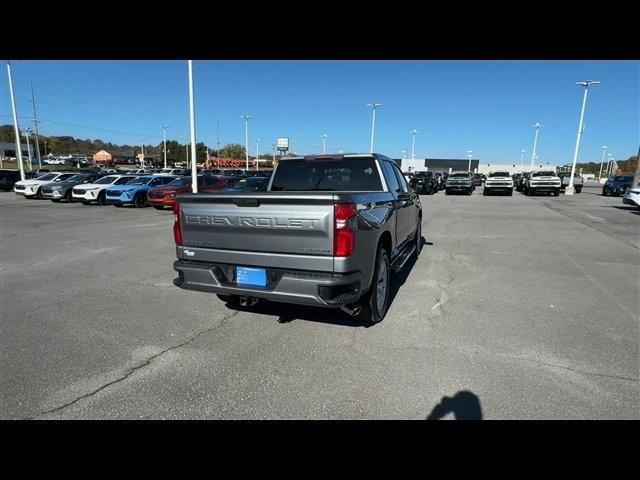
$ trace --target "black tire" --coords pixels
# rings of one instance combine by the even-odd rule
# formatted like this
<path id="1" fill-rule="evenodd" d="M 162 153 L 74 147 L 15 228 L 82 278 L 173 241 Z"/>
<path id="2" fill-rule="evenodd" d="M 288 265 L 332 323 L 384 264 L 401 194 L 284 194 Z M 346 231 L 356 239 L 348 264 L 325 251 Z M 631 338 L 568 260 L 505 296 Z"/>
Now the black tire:
<path id="1" fill-rule="evenodd" d="M 450 195 L 450 191 L 447 189 L 445 189 L 445 195 Z"/>
<path id="2" fill-rule="evenodd" d="M 240 306 L 240 300 L 239 296 L 234 295 L 230 295 L 216 294 L 216 295 L 220 300 L 224 302 L 230 307 L 235 309 L 236 308 Z"/>
<path id="3" fill-rule="evenodd" d="M 99 205 L 105 205 L 107 204 L 106 199 L 106 193 L 105 191 L 101 191 L 98 196 L 97 201 Z"/>
<path id="4" fill-rule="evenodd" d="M 557 197 L 559 196 L 559 190 L 555 190 L 553 193 L 554 196 Z"/>
<path id="5" fill-rule="evenodd" d="M 74 201 L 72 197 L 72 192 L 71 187 L 67 192 L 65 196 L 65 200 L 69 203 L 74 203 Z"/>
<path id="6" fill-rule="evenodd" d="M 157 210 L 163 210 L 164 208 L 164 206 L 162 206 L 154 205 L 153 208 Z"/>
<path id="7" fill-rule="evenodd" d="M 486 186 L 484 190 L 483 188 L 483 196 L 488 196 L 489 194 L 489 192 L 486 188 Z"/>
<path id="8" fill-rule="evenodd" d="M 415 247 L 414 256 L 416 259 L 419 257 L 422 245 L 421 223 L 422 219 L 422 218 L 419 217 L 415 236 L 414 240 L 415 244 Z"/>
<path id="9" fill-rule="evenodd" d="M 136 194 L 134 198 L 133 205 L 136 208 L 141 208 L 145 206 L 146 206 L 146 201 L 143 193 L 138 193 L 140 194 Z"/>
<path id="10" fill-rule="evenodd" d="M 509 196 L 513 196 L 513 190 L 509 190 L 507 195 Z"/>
<path id="11" fill-rule="evenodd" d="M 605 188 L 603 188 L 602 192 L 602 196 L 607 196 L 607 192 Z"/>
<path id="12" fill-rule="evenodd" d="M 582 187 L 583 186 L 577 186 L 575 190 L 577 194 L 581 193 Z"/>
<path id="13" fill-rule="evenodd" d="M 387 251 L 379 244 L 376 258 L 372 281 L 368 291 L 362 299 L 360 303 L 361 307 L 360 317 L 366 324 L 371 325 L 378 323 L 383 320 L 387 312 L 389 305 L 390 287 L 391 281 L 390 266 Z M 386 282 L 384 289 L 384 299 L 379 302 L 378 299 L 382 289 L 378 287 L 381 279 L 377 278 L 382 275 L 382 279 L 387 278 L 381 282 Z M 386 274 L 380 272 L 381 268 L 385 268 Z M 381 306 L 377 306 L 380 302 Z"/>
<path id="14" fill-rule="evenodd" d="M 40 189 L 39 187 L 35 196 L 35 198 L 39 199 L 39 200 L 43 199 L 42 195 L 42 191 L 41 186 Z"/>

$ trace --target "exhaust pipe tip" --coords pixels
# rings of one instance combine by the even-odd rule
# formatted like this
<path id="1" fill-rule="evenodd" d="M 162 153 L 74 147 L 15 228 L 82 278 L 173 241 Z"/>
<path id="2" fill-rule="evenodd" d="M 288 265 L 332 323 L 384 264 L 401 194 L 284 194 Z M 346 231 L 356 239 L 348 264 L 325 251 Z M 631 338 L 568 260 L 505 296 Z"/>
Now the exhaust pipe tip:
<path id="1" fill-rule="evenodd" d="M 258 303 L 259 299 L 255 297 L 251 297 L 241 296 L 239 302 L 241 307 L 248 307 L 253 306 Z"/>
<path id="2" fill-rule="evenodd" d="M 356 306 L 353 308 L 351 308 L 347 306 L 340 306 L 339 308 L 343 311 L 349 315 L 353 317 L 358 317 L 361 312 L 361 308 L 360 306 Z"/>

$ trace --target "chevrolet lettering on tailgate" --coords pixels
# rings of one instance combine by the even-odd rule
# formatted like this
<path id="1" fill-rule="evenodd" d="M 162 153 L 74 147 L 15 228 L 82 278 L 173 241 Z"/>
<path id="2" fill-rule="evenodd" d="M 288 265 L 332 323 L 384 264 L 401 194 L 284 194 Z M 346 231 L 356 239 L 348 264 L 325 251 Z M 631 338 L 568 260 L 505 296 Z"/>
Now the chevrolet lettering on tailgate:
<path id="1" fill-rule="evenodd" d="M 259 217 L 245 216 L 232 216 L 234 217 L 222 216 L 200 215 L 190 214 L 192 215 L 185 215 L 186 224 L 199 225 L 250 227 L 283 228 L 290 229 L 296 229 L 315 230 L 320 228 L 320 222 L 318 219 L 298 218 Z"/>

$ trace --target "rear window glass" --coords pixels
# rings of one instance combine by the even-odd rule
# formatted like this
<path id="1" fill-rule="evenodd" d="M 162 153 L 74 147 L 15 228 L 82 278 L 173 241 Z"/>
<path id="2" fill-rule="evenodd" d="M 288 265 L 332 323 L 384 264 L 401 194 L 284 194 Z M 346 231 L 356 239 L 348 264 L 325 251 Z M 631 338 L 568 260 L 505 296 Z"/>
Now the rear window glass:
<path id="1" fill-rule="evenodd" d="M 275 171 L 272 182 L 271 191 L 382 191 L 382 186 L 374 158 L 354 158 L 339 160 L 287 160 L 280 163 Z"/>

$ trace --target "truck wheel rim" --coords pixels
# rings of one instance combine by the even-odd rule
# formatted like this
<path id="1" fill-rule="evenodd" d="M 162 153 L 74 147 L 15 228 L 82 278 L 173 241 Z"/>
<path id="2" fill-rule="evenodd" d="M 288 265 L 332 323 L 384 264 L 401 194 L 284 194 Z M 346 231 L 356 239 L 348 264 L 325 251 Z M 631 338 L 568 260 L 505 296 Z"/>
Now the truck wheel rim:
<path id="1" fill-rule="evenodd" d="M 387 277 L 388 272 L 386 263 L 382 257 L 379 264 L 377 283 L 377 288 L 376 303 L 379 314 L 383 312 L 386 299 L 387 285 L 388 281 Z"/>

